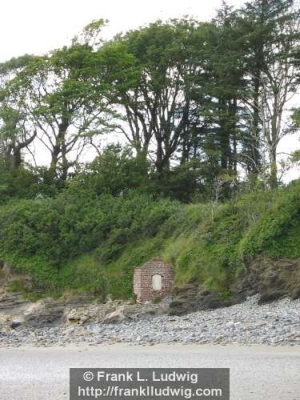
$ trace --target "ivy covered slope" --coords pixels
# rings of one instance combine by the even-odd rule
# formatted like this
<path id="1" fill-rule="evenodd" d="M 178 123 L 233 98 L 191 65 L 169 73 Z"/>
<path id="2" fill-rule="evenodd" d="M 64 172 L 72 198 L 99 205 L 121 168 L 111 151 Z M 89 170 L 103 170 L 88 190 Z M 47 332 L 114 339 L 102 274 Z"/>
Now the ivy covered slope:
<path id="1" fill-rule="evenodd" d="M 109 294 L 116 298 L 128 298 L 132 296 L 132 277 L 134 268 L 152 257 L 159 257 L 175 265 L 177 283 L 182 284 L 193 279 L 206 287 L 215 289 L 223 295 L 230 296 L 230 288 L 241 272 L 246 274 L 250 264 L 260 257 L 267 259 L 300 258 L 300 184 L 298 180 L 285 188 L 267 192 L 257 191 L 237 196 L 229 201 L 214 207 L 209 203 L 184 205 L 172 200 L 151 198 L 147 195 L 132 191 L 122 196 L 102 195 L 74 184 L 53 198 L 24 199 L 14 200 L 0 208 L 0 257 L 14 268 L 31 275 L 33 284 L 31 290 L 44 294 L 58 295 L 68 290 L 92 292 L 103 299 Z M 290 279 L 296 279 L 291 272 Z"/>

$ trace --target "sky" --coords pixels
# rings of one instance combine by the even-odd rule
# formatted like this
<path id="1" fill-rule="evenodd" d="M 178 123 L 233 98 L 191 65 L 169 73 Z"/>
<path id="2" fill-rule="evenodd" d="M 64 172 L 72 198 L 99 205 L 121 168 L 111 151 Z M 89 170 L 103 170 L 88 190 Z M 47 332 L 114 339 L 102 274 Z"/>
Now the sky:
<path id="1" fill-rule="evenodd" d="M 28 53 L 44 53 L 68 43 L 70 39 L 91 21 L 102 18 L 110 20 L 109 26 L 104 33 L 108 37 L 120 32 L 129 30 L 159 19 L 165 19 L 189 15 L 194 16 L 201 20 L 206 20 L 215 15 L 215 10 L 220 7 L 222 0 L 153 0 L 149 1 L 137 0 L 50 0 L 2 0 L 1 5 L 0 28 L 1 46 L 0 61 L 4 61 L 13 57 Z M 242 4 L 245 0 L 229 0 L 227 4 L 238 6 Z"/>
<path id="2" fill-rule="evenodd" d="M 1 4 L 0 27 L 1 44 L 0 49 L 0 62 L 25 54 L 42 54 L 66 44 L 89 23 L 100 18 L 109 20 L 108 26 L 103 32 L 104 38 L 108 39 L 120 32 L 124 32 L 144 25 L 159 19 L 179 18 L 188 15 L 203 21 L 208 20 L 214 16 L 216 11 L 222 5 L 222 0 L 152 0 L 148 1 L 138 0 L 50 0 L 3 0 Z M 279 152 L 288 153 L 300 147 L 299 137 L 286 137 L 279 146 Z M 237 7 L 241 6 L 246 0 L 227 0 L 228 4 Z M 289 180 L 298 177 L 300 173 L 299 168 L 289 173 Z"/>

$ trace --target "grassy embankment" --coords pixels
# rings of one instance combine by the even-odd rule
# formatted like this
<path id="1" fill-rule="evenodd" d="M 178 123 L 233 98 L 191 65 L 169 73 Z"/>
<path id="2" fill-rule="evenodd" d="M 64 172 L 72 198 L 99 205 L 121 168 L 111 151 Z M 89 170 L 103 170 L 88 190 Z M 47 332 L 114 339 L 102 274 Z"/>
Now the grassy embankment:
<path id="1" fill-rule="evenodd" d="M 59 295 L 66 290 L 94 292 L 102 300 L 110 293 L 115 299 L 132 297 L 132 279 L 133 269 L 153 257 L 160 257 L 176 266 L 176 283 L 181 284 L 193 278 L 227 296 L 229 285 L 240 270 L 246 268 L 249 261 L 262 254 L 276 258 L 285 257 L 300 258 L 300 181 L 288 187 L 271 192 L 255 192 L 241 196 L 217 207 L 213 214 L 211 204 L 183 205 L 173 201 L 164 200 L 154 201 L 142 195 L 132 193 L 125 197 L 97 196 L 90 192 L 69 189 L 52 199 L 22 200 L 13 202 L 0 208 L 0 257 L 16 269 L 28 273 L 33 278 L 33 290 L 43 294 Z M 19 289 L 23 284 L 19 282 L 11 289 Z"/>

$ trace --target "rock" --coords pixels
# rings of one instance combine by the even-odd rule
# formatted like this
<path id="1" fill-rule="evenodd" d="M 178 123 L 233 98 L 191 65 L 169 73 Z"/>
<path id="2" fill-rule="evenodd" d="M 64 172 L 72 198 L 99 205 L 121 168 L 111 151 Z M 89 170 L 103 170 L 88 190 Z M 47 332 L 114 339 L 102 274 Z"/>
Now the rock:
<path id="1" fill-rule="evenodd" d="M 291 296 L 292 300 L 296 300 L 296 299 L 300 298 L 300 286 L 298 287 L 297 287 L 294 289 L 293 290 L 291 294 Z"/>
<path id="2" fill-rule="evenodd" d="M 63 320 L 64 306 L 62 303 L 54 301 L 50 299 L 45 299 L 37 302 L 31 305 L 24 314 L 24 324 L 29 327 L 47 327 L 52 326 L 56 324 L 62 323 Z"/>
<path id="3" fill-rule="evenodd" d="M 181 286 L 175 286 L 173 289 L 173 293 L 174 295 L 178 295 L 183 293 L 190 292 L 192 291 L 197 292 L 197 284 L 193 283 L 189 283 Z"/>
<path id="4" fill-rule="evenodd" d="M 23 297 L 21 293 L 17 292 L 6 292 L 1 295 L 0 296 L 0 311 L 4 312 L 5 311 L 10 311 L 13 309 L 19 309 L 23 306 L 30 304 L 30 302 Z"/>
<path id="5" fill-rule="evenodd" d="M 267 291 L 266 289 L 266 291 L 262 293 L 258 302 L 258 304 L 262 304 L 275 301 L 285 296 L 285 292 L 277 290 L 271 290 Z"/>
<path id="6" fill-rule="evenodd" d="M 12 321 L 9 323 L 9 327 L 12 329 L 15 329 L 21 326 L 23 322 L 21 321 Z"/>
<path id="7" fill-rule="evenodd" d="M 227 299 L 222 299 L 220 295 L 215 291 L 207 289 L 203 289 L 199 291 L 197 284 L 189 284 L 177 289 L 176 293 L 178 293 L 177 297 L 170 303 L 169 310 L 169 315 L 182 315 L 198 310 L 205 310 L 214 309 L 231 305 L 231 301 Z"/>
<path id="8" fill-rule="evenodd" d="M 64 316 L 64 320 L 67 322 L 72 323 L 83 324 L 91 319 L 91 316 L 87 313 L 85 309 L 83 311 L 81 307 L 81 309 L 72 309 L 67 311 L 67 313 L 65 310 Z"/>
<path id="9" fill-rule="evenodd" d="M 201 310 L 211 310 L 223 307 L 227 307 L 231 305 L 232 304 L 230 300 L 231 299 L 222 299 L 220 295 L 216 292 L 210 292 L 209 294 L 205 295 L 200 295 L 198 299 L 198 309 Z"/>
<path id="10" fill-rule="evenodd" d="M 247 269 L 241 269 L 240 273 L 237 273 L 237 277 L 229 288 L 229 289 L 232 294 L 232 302 L 237 303 L 246 300 L 247 297 L 256 294 L 260 294 L 262 298 L 261 302 L 269 302 L 287 296 L 295 299 L 300 297 L 300 291 L 297 290 L 300 288 L 300 259 L 293 260 L 291 259 L 273 259 L 261 256 L 250 262 L 247 262 Z"/>
<path id="11" fill-rule="evenodd" d="M 175 315 L 180 315 L 184 314 L 188 311 L 189 305 L 189 303 L 184 299 L 176 299 L 170 303 L 169 310 L 169 314 L 170 316 Z"/>
<path id="12" fill-rule="evenodd" d="M 228 321 L 230 322 L 226 323 L 226 327 L 229 328 L 233 327 L 235 325 L 233 321 Z"/>
<path id="13" fill-rule="evenodd" d="M 114 324 L 122 321 L 126 318 L 125 317 L 122 309 L 121 308 L 117 310 L 105 316 L 105 317 L 102 322 L 105 324 Z"/>

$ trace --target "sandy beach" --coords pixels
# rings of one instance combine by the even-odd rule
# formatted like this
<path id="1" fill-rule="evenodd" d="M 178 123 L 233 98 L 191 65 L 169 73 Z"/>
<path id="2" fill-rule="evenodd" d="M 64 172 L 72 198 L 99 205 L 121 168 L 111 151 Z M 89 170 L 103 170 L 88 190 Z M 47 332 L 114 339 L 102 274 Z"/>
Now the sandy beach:
<path id="1" fill-rule="evenodd" d="M 0 400 L 64 400 L 69 399 L 69 367 L 76 367 L 165 367 L 214 368 L 223 367 L 230 368 L 231 389 L 231 400 L 264 400 L 268 398 L 274 400 L 300 400 L 300 346 L 288 347 L 253 346 L 249 347 L 232 345 L 228 346 L 174 345 L 140 346 L 131 346 L 123 344 L 101 345 L 96 347 L 82 346 L 71 346 L 46 348 L 24 347 L 13 349 L 0 349 Z"/>

